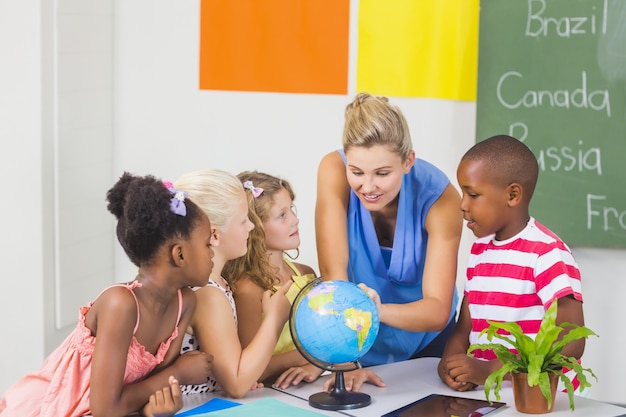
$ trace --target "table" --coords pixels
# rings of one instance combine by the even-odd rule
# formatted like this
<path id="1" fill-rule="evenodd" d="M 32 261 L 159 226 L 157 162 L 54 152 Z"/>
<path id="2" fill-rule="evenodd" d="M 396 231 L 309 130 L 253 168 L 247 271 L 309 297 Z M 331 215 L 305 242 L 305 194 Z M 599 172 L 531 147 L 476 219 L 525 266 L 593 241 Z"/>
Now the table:
<path id="1" fill-rule="evenodd" d="M 322 391 L 322 386 L 329 376 L 323 376 L 313 383 L 300 385 L 283 390 L 268 387 L 249 392 L 244 399 L 235 400 L 236 402 L 245 403 L 261 398 L 271 397 L 293 405 L 312 410 L 323 415 L 339 417 L 347 416 L 360 417 L 377 417 L 431 394 L 436 393 L 470 398 L 485 399 L 485 394 L 481 387 L 477 390 L 461 393 L 448 388 L 439 378 L 436 371 L 439 358 L 421 358 L 396 363 L 381 365 L 369 368 L 381 376 L 387 386 L 383 389 L 366 383 L 360 390 L 370 395 L 373 402 L 368 406 L 352 410 L 330 411 L 318 409 L 310 406 L 307 401 L 310 395 Z M 584 416 L 603 417 L 611 417 L 626 416 L 626 408 L 581 397 L 575 397 L 575 410 L 570 412 L 568 394 L 558 392 L 556 398 L 553 412 L 547 415 L 551 417 L 567 416 L 572 417 Z M 493 417 L 520 416 L 529 416 L 518 412 L 515 408 L 510 380 L 504 382 L 500 401 L 507 403 L 506 407 L 495 413 Z M 185 409 L 192 408 L 205 402 L 212 396 L 225 397 L 218 393 L 190 395 L 185 398 Z"/>

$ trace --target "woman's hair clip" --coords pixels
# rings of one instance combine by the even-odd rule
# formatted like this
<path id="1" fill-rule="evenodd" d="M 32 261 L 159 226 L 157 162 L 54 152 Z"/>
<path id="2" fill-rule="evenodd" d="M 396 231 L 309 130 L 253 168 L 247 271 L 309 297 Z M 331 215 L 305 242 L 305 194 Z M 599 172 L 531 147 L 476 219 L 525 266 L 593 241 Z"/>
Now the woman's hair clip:
<path id="1" fill-rule="evenodd" d="M 186 206 L 184 202 L 188 194 L 187 192 L 173 188 L 173 184 L 169 181 L 163 181 L 163 184 L 173 196 L 170 202 L 170 211 L 178 215 L 182 216 L 186 216 Z"/>
<path id="2" fill-rule="evenodd" d="M 263 188 L 255 187 L 252 182 L 253 181 L 245 181 L 243 184 L 244 188 L 249 190 L 251 191 L 254 198 L 258 198 L 263 192 L 264 190 Z"/>

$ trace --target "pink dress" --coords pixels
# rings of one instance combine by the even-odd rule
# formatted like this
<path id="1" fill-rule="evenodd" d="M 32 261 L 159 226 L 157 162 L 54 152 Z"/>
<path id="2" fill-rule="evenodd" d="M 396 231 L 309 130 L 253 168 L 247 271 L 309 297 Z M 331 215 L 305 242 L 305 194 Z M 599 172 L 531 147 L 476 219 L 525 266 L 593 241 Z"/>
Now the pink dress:
<path id="1" fill-rule="evenodd" d="M 0 401 L 0 417 L 76 417 L 90 414 L 90 381 L 92 356 L 96 339 L 85 325 L 85 316 L 93 304 L 93 300 L 89 305 L 81 307 L 77 326 L 58 348 L 47 357 L 42 366 L 37 372 L 26 375 L 8 389 Z M 172 341 L 178 334 L 178 326 L 182 310 L 182 294 L 179 289 L 178 294 L 179 307 L 176 325 L 171 336 L 159 346 L 155 356 L 146 351 L 144 346 L 139 343 L 133 335 L 129 348 L 124 378 L 124 385 L 133 383 L 145 377 L 162 361 Z M 113 285 L 126 287 L 132 294 L 137 304 L 137 320 L 133 333 L 135 334 L 139 325 L 139 307 L 133 289 L 142 286 L 139 282 L 135 281 L 129 284 L 121 284 Z"/>

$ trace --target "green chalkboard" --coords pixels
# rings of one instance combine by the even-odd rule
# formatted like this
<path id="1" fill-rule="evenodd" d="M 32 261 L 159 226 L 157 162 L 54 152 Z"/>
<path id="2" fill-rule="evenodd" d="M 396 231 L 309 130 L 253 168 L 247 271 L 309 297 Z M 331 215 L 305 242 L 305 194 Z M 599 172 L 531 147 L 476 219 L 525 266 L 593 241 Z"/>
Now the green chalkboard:
<path id="1" fill-rule="evenodd" d="M 540 168 L 539 182 L 531 205 L 531 214 L 539 221 L 554 231 L 570 246 L 626 247 L 626 0 L 480 0 L 480 15 L 476 140 L 480 141 L 496 134 L 508 134 L 521 140 L 531 148 L 537 157 Z"/>

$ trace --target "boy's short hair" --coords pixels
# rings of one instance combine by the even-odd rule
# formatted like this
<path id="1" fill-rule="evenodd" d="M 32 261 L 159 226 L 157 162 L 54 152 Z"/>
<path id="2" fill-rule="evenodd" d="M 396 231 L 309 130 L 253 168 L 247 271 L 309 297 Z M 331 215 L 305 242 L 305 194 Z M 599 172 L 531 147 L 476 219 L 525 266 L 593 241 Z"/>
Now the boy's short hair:
<path id="1" fill-rule="evenodd" d="M 466 152 L 461 160 L 480 160 L 485 164 L 493 181 L 500 184 L 505 187 L 514 182 L 522 185 L 529 202 L 534 191 L 538 177 L 538 163 L 536 158 L 532 151 L 523 143 L 517 139 L 506 135 L 496 135 L 477 143 Z"/>

